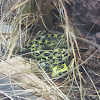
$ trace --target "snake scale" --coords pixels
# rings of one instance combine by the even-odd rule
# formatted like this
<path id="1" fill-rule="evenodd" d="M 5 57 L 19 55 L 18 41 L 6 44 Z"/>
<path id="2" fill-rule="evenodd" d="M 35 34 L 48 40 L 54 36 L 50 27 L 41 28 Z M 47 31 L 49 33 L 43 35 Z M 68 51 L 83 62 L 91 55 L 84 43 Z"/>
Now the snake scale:
<path id="1" fill-rule="evenodd" d="M 56 77 L 63 74 L 65 72 L 69 70 L 70 68 L 70 64 L 72 60 L 73 57 L 72 52 L 72 51 L 67 48 L 66 36 L 63 34 L 54 34 L 50 33 L 43 35 L 39 36 L 36 38 L 30 43 L 26 46 L 25 47 L 24 51 L 23 49 L 21 53 L 24 54 L 29 53 L 33 59 L 36 59 L 34 60 L 38 61 L 38 63 L 45 71 L 46 72 L 51 72 L 51 77 Z"/>

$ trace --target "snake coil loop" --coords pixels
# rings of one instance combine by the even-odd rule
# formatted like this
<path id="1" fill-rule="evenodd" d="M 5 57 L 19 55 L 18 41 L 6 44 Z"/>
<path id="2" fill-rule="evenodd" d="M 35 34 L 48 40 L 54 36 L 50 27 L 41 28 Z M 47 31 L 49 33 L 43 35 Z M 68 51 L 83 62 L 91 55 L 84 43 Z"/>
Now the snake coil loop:
<path id="1" fill-rule="evenodd" d="M 37 60 L 40 66 L 47 72 L 51 72 L 51 77 L 56 77 L 62 74 L 70 69 L 69 65 L 73 57 L 72 53 L 71 51 L 66 49 L 67 45 L 66 40 L 62 34 L 53 34 L 49 33 L 49 34 L 41 36 L 38 37 L 27 46 L 24 48 L 26 49 L 21 52 L 26 53 L 32 52 L 30 53 L 33 58 Z M 60 44 L 59 42 L 60 40 Z"/>

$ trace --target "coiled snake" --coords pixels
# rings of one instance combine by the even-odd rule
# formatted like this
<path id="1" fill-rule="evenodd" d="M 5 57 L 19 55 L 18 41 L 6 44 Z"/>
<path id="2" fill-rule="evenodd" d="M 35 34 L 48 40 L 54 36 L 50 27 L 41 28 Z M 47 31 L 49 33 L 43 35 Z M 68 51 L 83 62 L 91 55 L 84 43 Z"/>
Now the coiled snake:
<path id="1" fill-rule="evenodd" d="M 67 47 L 66 36 L 62 34 L 54 34 L 48 33 L 50 34 L 43 35 L 36 38 L 27 46 L 26 45 L 25 50 L 22 51 L 23 54 L 28 53 L 30 53 L 32 58 L 33 58 L 38 61 L 39 65 L 47 72 L 51 72 L 51 77 L 56 77 L 62 74 L 70 69 L 70 63 L 73 57 L 71 50 L 68 50 Z"/>

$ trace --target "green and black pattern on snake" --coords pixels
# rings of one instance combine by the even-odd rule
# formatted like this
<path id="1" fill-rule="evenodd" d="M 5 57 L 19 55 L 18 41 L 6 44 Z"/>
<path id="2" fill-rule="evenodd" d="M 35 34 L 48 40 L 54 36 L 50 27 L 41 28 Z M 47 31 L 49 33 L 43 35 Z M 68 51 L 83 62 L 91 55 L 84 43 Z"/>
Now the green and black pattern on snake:
<path id="1" fill-rule="evenodd" d="M 26 49 L 21 52 L 22 54 L 29 53 L 33 59 L 37 60 L 39 65 L 47 72 L 51 72 L 51 77 L 56 77 L 62 74 L 70 69 L 70 65 L 69 67 L 71 61 L 73 57 L 71 50 L 68 50 L 67 48 L 67 44 L 65 36 L 62 34 L 54 34 L 48 33 L 50 34 L 40 36 L 34 39 L 30 44 L 25 47 L 25 48 Z"/>

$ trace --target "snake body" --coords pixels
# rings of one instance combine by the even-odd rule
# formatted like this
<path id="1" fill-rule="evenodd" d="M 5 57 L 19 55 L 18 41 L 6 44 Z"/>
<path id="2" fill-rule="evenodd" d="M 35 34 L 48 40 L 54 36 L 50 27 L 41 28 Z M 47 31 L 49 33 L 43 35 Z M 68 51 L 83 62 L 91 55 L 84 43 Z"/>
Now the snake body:
<path id="1" fill-rule="evenodd" d="M 60 34 L 54 34 L 48 33 L 50 34 L 40 36 L 34 39 L 30 44 L 25 47 L 25 50 L 22 51 L 23 54 L 27 53 L 31 54 L 31 57 L 36 60 L 37 60 L 40 66 L 47 72 L 51 72 L 51 77 L 55 77 L 60 75 L 69 70 L 70 68 L 69 66 L 71 61 L 73 57 L 72 52 L 70 50 L 66 49 L 67 47 L 66 39 L 64 35 Z"/>

